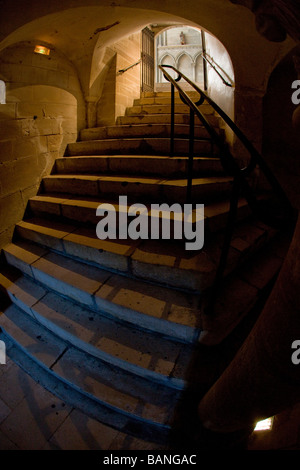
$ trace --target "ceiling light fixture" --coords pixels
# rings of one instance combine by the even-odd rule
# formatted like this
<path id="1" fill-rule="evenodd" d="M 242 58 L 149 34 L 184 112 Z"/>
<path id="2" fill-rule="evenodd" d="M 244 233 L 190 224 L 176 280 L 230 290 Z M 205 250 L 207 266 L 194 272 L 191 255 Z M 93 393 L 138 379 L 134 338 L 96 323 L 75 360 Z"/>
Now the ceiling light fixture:
<path id="1" fill-rule="evenodd" d="M 50 49 L 44 46 L 40 45 L 36 45 L 34 51 L 34 52 L 39 54 L 46 55 L 48 56 L 50 53 Z"/>
<path id="2" fill-rule="evenodd" d="M 273 421 L 273 417 L 271 417 L 257 422 L 255 427 L 254 430 L 255 431 L 261 431 L 270 430 L 272 429 Z"/>

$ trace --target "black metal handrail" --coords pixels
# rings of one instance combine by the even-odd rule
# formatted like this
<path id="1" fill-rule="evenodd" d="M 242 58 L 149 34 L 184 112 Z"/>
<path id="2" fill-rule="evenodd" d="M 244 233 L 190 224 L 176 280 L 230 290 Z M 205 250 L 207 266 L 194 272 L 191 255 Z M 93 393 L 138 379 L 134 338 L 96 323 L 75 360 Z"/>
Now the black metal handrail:
<path id="1" fill-rule="evenodd" d="M 136 66 L 141 63 L 142 59 L 141 59 L 136 62 L 123 69 L 118 70 L 118 74 L 122 74 L 132 68 Z"/>
<path id="2" fill-rule="evenodd" d="M 231 194 L 229 211 L 222 250 L 214 284 L 212 288 L 211 300 L 206 310 L 206 314 L 212 314 L 214 310 L 214 305 L 223 275 L 225 270 L 237 212 L 239 198 L 242 192 L 252 210 L 267 223 L 279 222 L 261 210 L 253 190 L 247 179 L 254 170 L 259 167 L 265 176 L 277 197 L 283 204 L 285 211 L 286 221 L 295 224 L 295 211 L 278 181 L 271 171 L 262 157 L 245 135 L 230 118 L 209 96 L 187 77 L 181 72 L 171 65 L 159 65 L 166 79 L 171 85 L 171 122 L 170 155 L 174 156 L 175 122 L 175 88 L 176 88 L 183 103 L 189 106 L 190 110 L 190 126 L 188 172 L 187 177 L 187 201 L 191 202 L 192 198 L 193 163 L 194 153 L 194 130 L 195 116 L 197 116 L 210 135 L 212 142 L 217 145 L 220 151 L 219 156 L 223 167 L 226 173 L 233 177 L 233 189 Z M 250 155 L 249 163 L 241 169 L 236 160 L 232 154 L 227 144 L 198 108 L 206 101 L 231 129 L 243 145 Z M 183 78 L 199 95 L 199 100 L 195 103 L 182 88 L 178 83 Z M 173 78 L 166 72 L 165 67 L 171 69 L 177 73 L 177 78 Z"/>
<path id="3" fill-rule="evenodd" d="M 228 82 L 217 69 L 215 65 L 209 60 L 206 53 L 204 52 L 202 52 L 201 55 L 202 57 L 210 66 L 217 74 L 221 79 L 224 84 L 229 87 L 233 87 L 233 84 Z"/>

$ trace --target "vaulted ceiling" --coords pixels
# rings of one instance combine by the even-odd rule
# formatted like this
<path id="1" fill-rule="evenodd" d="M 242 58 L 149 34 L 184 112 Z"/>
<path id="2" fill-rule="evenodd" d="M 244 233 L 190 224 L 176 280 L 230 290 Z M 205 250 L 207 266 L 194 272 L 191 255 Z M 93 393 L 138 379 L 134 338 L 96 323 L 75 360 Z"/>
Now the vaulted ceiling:
<path id="1" fill-rule="evenodd" d="M 186 2 L 175 0 L 170 1 L 152 0 L 150 9 L 148 0 L 119 0 L 115 2 L 104 0 L 52 0 L 48 2 L 37 0 L 1 0 L 0 5 L 1 9 L 0 26 L 0 50 L 10 45 L 26 41 L 40 41 L 57 49 L 73 62 L 78 71 L 84 67 L 91 74 L 95 57 L 98 62 L 107 46 L 151 23 L 178 24 L 188 24 L 202 28 L 213 34 L 223 43 L 232 59 L 237 87 L 248 88 L 265 89 L 269 75 L 274 67 L 295 44 L 290 38 L 281 43 L 272 43 L 267 41 L 258 34 L 255 28 L 253 14 L 242 6 L 233 4 L 228 0 L 193 0 Z"/>

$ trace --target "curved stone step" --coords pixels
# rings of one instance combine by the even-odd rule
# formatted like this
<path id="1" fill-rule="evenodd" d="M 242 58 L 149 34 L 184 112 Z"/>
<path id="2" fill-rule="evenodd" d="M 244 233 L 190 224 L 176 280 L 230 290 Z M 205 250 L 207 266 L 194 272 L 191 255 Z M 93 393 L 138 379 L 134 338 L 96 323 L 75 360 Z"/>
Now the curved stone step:
<path id="1" fill-rule="evenodd" d="M 139 137 L 137 138 L 121 138 L 79 141 L 68 144 L 66 152 L 67 155 L 72 156 L 105 155 L 121 154 L 144 155 L 152 155 L 156 154 L 170 156 L 170 139 L 162 137 Z M 210 141 L 206 139 L 196 139 L 194 142 L 194 151 L 197 156 L 212 156 L 217 155 L 218 149 L 212 146 Z M 176 137 L 174 141 L 174 152 L 178 155 L 189 155 L 189 139 Z"/>
<path id="2" fill-rule="evenodd" d="M 161 94 L 154 94 L 151 96 L 142 96 L 139 98 L 134 100 L 134 106 L 145 105 L 170 105 L 171 99 L 171 93 L 165 93 L 165 92 Z M 188 96 L 194 101 L 198 101 L 196 100 L 199 99 L 199 94 L 196 92 L 192 93 L 188 92 Z M 178 92 L 175 92 L 175 96 L 174 96 L 176 105 L 177 104 L 183 104 Z"/>
<path id="3" fill-rule="evenodd" d="M 61 195 L 51 194 L 40 195 L 33 197 L 29 201 L 30 214 L 34 216 L 56 216 L 58 220 L 62 220 L 66 219 L 75 223 L 92 224 L 95 228 L 101 218 L 97 213 L 97 208 L 101 205 L 105 206 L 108 213 L 111 212 L 116 215 L 116 228 L 119 233 L 120 227 L 124 227 L 127 234 L 127 226 L 133 218 L 127 215 L 134 205 L 131 206 L 127 201 L 123 203 L 121 198 L 118 203 L 107 200 L 97 200 L 86 197 L 85 199 L 74 196 L 59 197 Z M 171 211 L 172 206 L 162 206 L 158 205 L 158 210 L 149 204 L 144 206 L 148 211 L 143 215 L 147 220 L 149 238 L 151 238 L 151 229 L 152 225 L 160 229 L 160 237 L 162 226 L 169 228 L 170 239 L 174 239 L 174 218 L 180 228 L 183 235 L 184 232 L 184 211 L 178 212 L 175 216 Z M 189 216 L 189 223 L 194 233 L 196 223 L 204 219 L 204 211 L 197 210 L 194 207 Z M 125 228 L 121 221 L 125 216 L 128 221 Z"/>
<path id="4" fill-rule="evenodd" d="M 189 292 L 202 292 L 212 285 L 219 261 L 224 238 L 222 233 L 215 233 L 213 238 L 205 240 L 203 249 L 199 251 L 189 251 L 185 249 L 185 243 L 179 240 L 117 240 L 102 240 L 97 237 L 94 228 L 84 227 L 69 223 L 61 223 L 46 219 L 29 219 L 16 225 L 16 235 L 24 239 L 36 243 L 67 256 L 83 261 L 103 269 L 119 273 L 130 277 L 159 285 L 167 286 Z M 243 222 L 235 228 L 228 255 L 226 274 L 231 272 L 265 244 L 275 231 L 265 226 L 257 225 L 250 220 Z"/>
<path id="5" fill-rule="evenodd" d="M 166 114 L 135 114 L 120 116 L 117 118 L 116 123 L 118 125 L 125 125 L 148 124 L 170 124 L 171 120 L 170 112 Z M 190 120 L 189 112 L 185 114 L 175 114 L 174 121 L 175 119 L 175 124 L 189 124 Z M 216 115 L 210 114 L 205 116 L 206 120 L 215 128 L 220 128 L 220 119 Z M 195 125 L 202 125 L 202 122 L 195 116 Z"/>
<path id="6" fill-rule="evenodd" d="M 70 156 L 58 158 L 55 161 L 56 174 L 98 174 L 103 173 L 109 174 L 142 175 L 166 177 L 170 178 L 178 176 L 186 177 L 188 169 L 188 157 L 149 156 L 116 155 L 106 156 L 93 155 L 95 156 Z M 200 176 L 225 174 L 219 158 L 211 157 L 195 157 L 193 161 L 193 174 Z"/>
<path id="7" fill-rule="evenodd" d="M 155 334 L 149 335 L 149 333 L 123 322 L 115 321 L 100 310 L 96 312 L 83 307 L 37 284 L 32 280 L 23 276 L 20 271 L 7 267 L 0 272 L 0 286 L 14 304 L 38 323 L 49 330 L 61 340 L 76 348 L 86 354 L 108 365 L 149 381 L 149 383 L 160 384 L 175 390 L 183 390 L 186 386 L 185 373 L 193 355 L 193 348 L 181 342 L 176 342 Z"/>
<path id="8" fill-rule="evenodd" d="M 169 124 L 150 123 L 146 124 L 124 125 L 91 128 L 83 129 L 80 133 L 80 140 L 83 141 L 105 139 L 121 138 L 140 137 L 169 137 L 171 133 L 171 125 Z M 187 124 L 176 124 L 174 130 L 176 137 L 188 137 L 190 133 L 190 126 Z M 200 139 L 207 139 L 210 137 L 208 131 L 203 126 L 197 125 L 194 131 L 195 138 Z"/>
<path id="9" fill-rule="evenodd" d="M 44 247 L 28 241 L 22 240 L 7 246 L 3 250 L 7 263 L 43 285 L 48 289 L 66 296 L 72 301 L 76 302 L 95 311 L 99 310 L 118 320 L 126 322 L 136 327 L 166 336 L 182 342 L 191 343 L 199 336 L 200 326 L 200 318 L 198 309 L 199 297 L 182 292 L 177 292 L 162 286 L 147 284 L 141 279 L 133 279 L 121 276 L 115 273 L 64 256 L 66 252 L 70 257 L 73 250 L 73 257 L 77 250 L 77 258 L 83 260 L 92 259 L 97 263 L 97 250 L 75 243 L 64 241 L 65 250 L 59 254 L 50 252 L 45 246 L 51 239 L 49 235 L 43 237 L 44 234 L 26 230 L 23 234 L 33 238 L 37 234 L 40 242 Z M 63 241 L 52 238 L 52 249 L 55 242 Z M 105 258 L 105 254 L 100 253 L 100 260 Z"/>
<path id="10" fill-rule="evenodd" d="M 147 104 L 135 105 L 126 109 L 126 115 L 131 116 L 129 115 L 150 114 L 169 114 L 170 112 L 171 106 L 170 102 L 166 104 Z M 175 102 L 175 114 L 180 114 L 189 113 L 189 106 L 179 102 Z M 213 108 L 208 104 L 202 104 L 199 108 L 200 112 L 205 115 L 213 114 L 214 112 Z"/>
<path id="11" fill-rule="evenodd" d="M 148 202 L 155 201 L 159 203 L 168 202 L 174 202 L 182 204 L 186 203 L 187 191 L 187 179 L 166 179 L 157 177 L 104 175 L 98 176 L 94 175 L 68 174 L 55 174 L 44 177 L 42 181 L 44 192 L 49 193 L 60 193 L 94 197 L 97 196 L 108 199 L 117 198 L 122 195 L 127 196 L 130 202 Z M 232 189 L 232 178 L 223 176 L 214 176 L 203 178 L 194 178 L 192 182 L 192 194 L 193 200 L 200 204 L 208 203 L 216 198 L 221 199 L 221 197 L 228 196 Z"/>
<path id="12" fill-rule="evenodd" d="M 166 97 L 170 99 L 171 95 L 170 86 L 169 84 L 169 90 L 157 91 L 145 91 L 141 92 L 141 98 L 147 98 Z M 196 99 L 199 95 L 195 90 L 191 89 L 187 89 L 186 92 L 192 99 Z M 175 98 L 179 97 L 179 93 L 176 89 L 175 92 Z"/>
<path id="13" fill-rule="evenodd" d="M 107 203 L 114 207 L 117 221 L 117 229 L 119 226 L 120 213 L 128 213 L 130 205 L 122 206 L 115 202 L 106 199 L 83 197 L 72 195 L 64 195 L 53 193 L 47 193 L 35 196 L 29 199 L 28 204 L 31 217 L 51 217 L 55 216 L 58 220 L 66 220 L 75 223 L 91 224 L 96 226 L 100 219 L 96 212 L 99 205 Z M 204 230 L 207 235 L 223 229 L 226 225 L 229 211 L 230 202 L 227 200 L 209 204 L 204 206 Z M 151 204 L 147 204 L 148 212 L 149 237 L 150 237 L 151 217 L 161 226 L 163 220 L 166 222 L 170 221 L 169 213 L 165 213 L 159 212 L 159 214 L 151 212 Z M 241 198 L 238 205 L 237 220 L 242 220 L 250 215 L 250 209 L 245 199 Z M 173 239 L 174 227 L 173 222 L 170 222 L 170 235 Z M 194 215 L 196 210 L 193 209 Z M 184 219 L 182 214 L 181 220 Z"/>
<path id="14" fill-rule="evenodd" d="M 16 230 L 21 237 L 35 242 L 67 255 L 93 264 L 101 268 L 115 271 L 139 279 L 152 282 L 156 284 L 163 285 L 193 292 L 201 292 L 210 286 L 214 278 L 216 266 L 216 260 L 219 255 L 218 245 L 200 251 L 186 251 L 183 242 L 168 240 L 161 241 L 153 240 L 100 240 L 97 236 L 94 229 L 82 227 L 77 228 L 71 225 L 53 223 L 46 220 L 29 220 L 18 224 Z M 233 259 L 239 257 L 233 249 Z"/>
<path id="15" fill-rule="evenodd" d="M 8 314 L 0 316 L 0 339 L 6 343 L 8 356 L 18 364 L 38 382 L 66 402 L 94 418 L 121 431 L 154 442 L 164 442 L 170 429 L 169 420 L 172 415 L 178 396 L 174 390 L 168 391 L 160 385 L 150 385 L 141 378 L 135 378 L 133 387 L 132 376 L 97 361 L 92 360 L 73 347 L 66 348 L 66 343 L 47 331 L 41 330 L 38 334 L 35 325 L 31 338 L 24 322 L 29 317 L 22 313 L 17 333 L 15 329 L 19 313 L 16 307 L 9 307 Z M 207 329 L 203 330 L 204 338 L 199 339 L 205 344 L 219 344 L 240 321 L 249 310 L 255 301 L 256 291 L 263 290 L 279 269 L 289 245 L 290 237 L 275 240 L 261 256 L 250 262 L 253 266 L 240 272 L 238 282 L 224 286 L 225 295 L 218 306 L 218 316 L 208 320 Z M 188 375 L 197 381 L 194 372 L 198 375 L 201 384 L 215 380 L 212 370 L 215 366 L 215 359 L 203 356 L 203 349 L 201 354 L 194 359 L 194 371 Z M 25 305 L 24 292 L 27 297 L 26 304 L 34 306 L 38 297 L 44 297 L 40 286 L 35 285 L 34 290 L 41 289 L 36 293 L 31 289 L 29 294 L 20 284 L 22 294 L 16 293 L 16 284 L 11 284 L 11 294 L 15 295 L 14 300 L 19 299 L 21 308 Z M 9 315 L 11 309 L 12 329 L 7 333 L 5 329 L 1 331 Z M 145 408 L 135 407 L 136 400 L 145 403 Z M 121 406 L 125 396 L 126 410 Z M 25 341 L 23 344 L 19 336 L 20 332 Z M 235 307 L 238 311 L 233 314 Z M 142 424 L 139 420 L 142 415 Z M 210 347 L 207 351 L 213 351 Z"/>
<path id="16" fill-rule="evenodd" d="M 48 390 L 68 404 L 103 423 L 127 434 L 160 443 L 165 442 L 169 434 L 173 408 L 177 397 L 174 391 L 170 392 L 154 384 L 150 387 L 147 380 L 147 387 L 140 378 L 139 383 L 135 381 L 127 374 L 121 373 L 80 351 L 62 342 L 51 333 L 12 306 L 8 308 L 5 314 L 0 317 L 1 323 L 0 339 L 6 343 L 7 355 L 35 380 Z"/>

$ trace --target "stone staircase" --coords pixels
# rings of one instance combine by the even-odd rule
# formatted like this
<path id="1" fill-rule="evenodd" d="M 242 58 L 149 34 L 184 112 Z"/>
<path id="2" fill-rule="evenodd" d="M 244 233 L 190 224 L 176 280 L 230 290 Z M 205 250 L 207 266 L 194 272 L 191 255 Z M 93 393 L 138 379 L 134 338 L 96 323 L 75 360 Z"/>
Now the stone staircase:
<path id="1" fill-rule="evenodd" d="M 37 381 L 62 399 L 102 422 L 123 432 L 160 445 L 166 445 L 173 425 L 176 408 L 186 390 L 201 390 L 217 378 L 207 371 L 207 351 L 204 345 L 219 345 L 255 307 L 278 273 L 288 245 L 284 234 L 257 221 L 252 215 L 245 200 L 239 202 L 237 223 L 229 253 L 226 275 L 213 317 L 207 316 L 204 311 L 210 288 L 214 280 L 223 241 L 223 230 L 227 219 L 232 181 L 223 171 L 217 153 L 199 122 L 196 128 L 193 197 L 196 202 L 205 204 L 205 244 L 201 251 L 186 251 L 181 240 L 99 240 L 96 235 L 95 225 L 99 220 L 95 212 L 100 203 L 111 203 L 119 214 L 124 209 L 118 205 L 118 195 L 126 195 L 129 203 L 185 203 L 189 121 L 188 108 L 177 100 L 175 157 L 169 158 L 170 110 L 168 93 L 145 94 L 118 119 L 115 126 L 82 130 L 79 141 L 68 146 L 65 157 L 57 159 L 52 174 L 44 178 L 38 195 L 30 199 L 24 220 L 17 224 L 13 241 L 3 249 L 0 285 L 9 303 L 0 318 L 0 339 L 5 341 L 8 355 Z M 220 134 L 217 117 L 207 105 L 204 112 Z"/>

